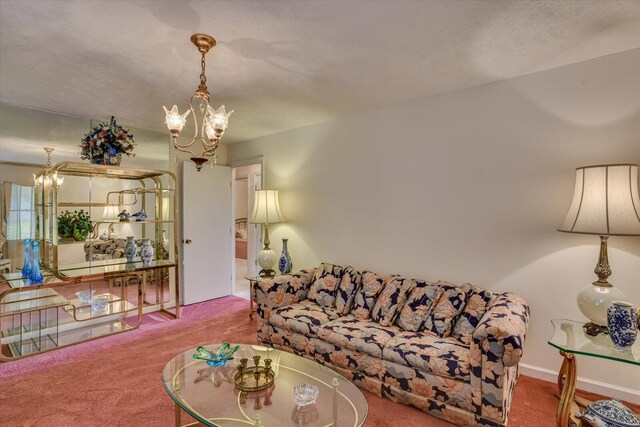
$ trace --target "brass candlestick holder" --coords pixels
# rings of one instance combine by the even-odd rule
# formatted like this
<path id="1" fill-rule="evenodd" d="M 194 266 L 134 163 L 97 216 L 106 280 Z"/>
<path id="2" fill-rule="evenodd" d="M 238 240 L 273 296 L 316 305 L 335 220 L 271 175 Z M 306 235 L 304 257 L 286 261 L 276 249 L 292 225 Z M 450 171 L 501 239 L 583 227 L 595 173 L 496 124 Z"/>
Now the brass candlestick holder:
<path id="1" fill-rule="evenodd" d="M 274 373 L 271 367 L 272 359 L 264 359 L 264 366 L 260 366 L 260 356 L 253 356 L 254 366 L 248 368 L 248 359 L 244 358 L 240 359 L 240 363 L 237 368 L 238 372 L 234 375 L 234 380 L 236 388 L 245 392 L 253 392 L 265 390 L 273 384 L 274 380 Z"/>

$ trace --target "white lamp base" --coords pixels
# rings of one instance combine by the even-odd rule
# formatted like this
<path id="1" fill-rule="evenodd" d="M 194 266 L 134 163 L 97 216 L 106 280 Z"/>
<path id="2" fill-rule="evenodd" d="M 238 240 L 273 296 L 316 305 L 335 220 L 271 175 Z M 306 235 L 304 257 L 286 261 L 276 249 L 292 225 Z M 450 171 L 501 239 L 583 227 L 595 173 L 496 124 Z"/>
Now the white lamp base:
<path id="1" fill-rule="evenodd" d="M 259 277 L 275 277 L 275 270 L 272 269 L 276 264 L 278 258 L 276 252 L 267 247 L 258 252 L 257 261 L 259 265 L 262 269 L 259 273 Z"/>
<path id="2" fill-rule="evenodd" d="M 587 285 L 577 296 L 577 303 L 579 308 L 583 315 L 589 319 L 593 324 L 603 327 L 606 331 L 607 323 L 607 310 L 612 301 L 621 300 L 626 300 L 626 296 L 621 291 L 615 287 L 606 287 L 600 286 L 596 284 Z"/>

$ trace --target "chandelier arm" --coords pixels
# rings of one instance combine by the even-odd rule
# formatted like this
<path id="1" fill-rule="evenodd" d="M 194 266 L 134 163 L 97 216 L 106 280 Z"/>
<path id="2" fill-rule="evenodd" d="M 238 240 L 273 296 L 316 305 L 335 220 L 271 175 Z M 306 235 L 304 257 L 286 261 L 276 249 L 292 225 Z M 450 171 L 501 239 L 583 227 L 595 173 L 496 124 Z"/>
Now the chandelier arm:
<path id="1" fill-rule="evenodd" d="M 218 143 L 214 144 L 213 148 L 205 150 L 203 154 L 203 156 L 210 156 L 215 155 L 215 153 L 217 149 Z"/>
<path id="2" fill-rule="evenodd" d="M 191 154 L 192 157 L 197 157 L 195 153 L 193 151 L 186 149 L 180 148 L 182 147 L 175 146 L 176 150 L 187 153 Z"/>
<path id="3" fill-rule="evenodd" d="M 186 144 L 182 144 L 178 142 L 177 141 L 177 137 L 176 139 L 175 137 L 173 142 L 177 149 L 178 147 L 183 148 L 187 148 L 191 146 L 195 143 L 197 139 L 195 137 L 190 143 Z"/>

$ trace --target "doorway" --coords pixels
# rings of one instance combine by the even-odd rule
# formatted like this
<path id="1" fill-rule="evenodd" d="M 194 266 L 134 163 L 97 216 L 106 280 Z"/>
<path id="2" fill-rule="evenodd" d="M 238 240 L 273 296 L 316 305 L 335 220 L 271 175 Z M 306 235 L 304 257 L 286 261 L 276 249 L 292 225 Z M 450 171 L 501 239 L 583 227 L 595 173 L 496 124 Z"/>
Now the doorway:
<path id="1" fill-rule="evenodd" d="M 232 242 L 235 257 L 233 261 L 233 294 L 246 299 L 250 298 L 250 283 L 245 277 L 257 275 L 257 255 L 261 247 L 261 226 L 257 224 L 250 224 L 250 219 L 256 190 L 262 188 L 262 160 L 256 160 L 251 163 L 232 166 L 231 172 L 232 178 L 231 192 L 234 222 L 234 238 Z"/>

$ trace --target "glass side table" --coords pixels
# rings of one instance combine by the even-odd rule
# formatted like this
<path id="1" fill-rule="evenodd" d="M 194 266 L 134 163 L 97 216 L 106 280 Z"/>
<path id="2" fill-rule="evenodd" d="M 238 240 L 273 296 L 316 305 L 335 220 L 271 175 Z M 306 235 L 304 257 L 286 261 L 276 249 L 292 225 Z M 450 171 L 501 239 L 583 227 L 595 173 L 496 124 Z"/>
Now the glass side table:
<path id="1" fill-rule="evenodd" d="M 575 395 L 577 371 L 576 355 L 581 355 L 612 360 L 618 362 L 640 366 L 640 340 L 637 340 L 629 351 L 620 351 L 615 348 L 608 335 L 588 336 L 583 330 L 584 323 L 570 320 L 558 319 L 552 321 L 555 330 L 553 336 L 547 343 L 558 350 L 563 357 L 562 365 L 558 377 L 558 385 L 560 401 L 556 417 L 557 427 L 579 426 L 581 421 L 573 417 L 578 408 L 587 406 L 591 402 Z"/>

